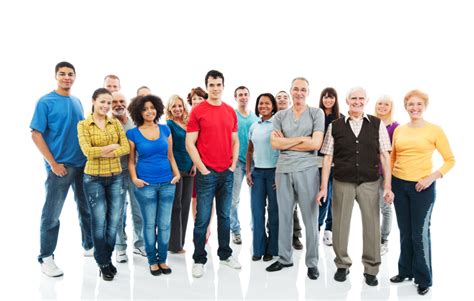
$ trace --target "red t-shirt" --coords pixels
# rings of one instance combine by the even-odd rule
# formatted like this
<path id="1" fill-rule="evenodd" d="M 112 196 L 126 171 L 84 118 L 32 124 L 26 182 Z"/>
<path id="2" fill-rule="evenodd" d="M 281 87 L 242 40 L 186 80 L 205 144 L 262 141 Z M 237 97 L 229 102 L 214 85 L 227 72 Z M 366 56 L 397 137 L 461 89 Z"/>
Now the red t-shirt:
<path id="1" fill-rule="evenodd" d="M 223 102 L 218 106 L 214 106 L 205 101 L 195 107 L 191 112 L 187 128 L 187 132 L 199 132 L 196 146 L 200 155 L 201 159 L 206 166 L 218 172 L 222 172 L 228 169 L 232 163 L 232 133 L 237 131 L 237 117 L 234 109 L 230 106 Z"/>

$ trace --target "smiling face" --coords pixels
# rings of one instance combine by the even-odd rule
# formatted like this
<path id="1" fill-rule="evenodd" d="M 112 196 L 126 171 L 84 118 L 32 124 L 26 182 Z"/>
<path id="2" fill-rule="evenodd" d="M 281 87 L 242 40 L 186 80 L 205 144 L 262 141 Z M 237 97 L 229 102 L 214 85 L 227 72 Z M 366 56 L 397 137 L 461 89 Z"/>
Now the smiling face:
<path id="1" fill-rule="evenodd" d="M 412 121 L 421 120 L 423 119 L 423 114 L 426 109 L 426 105 L 424 100 L 421 98 L 417 96 L 412 96 L 407 100 L 405 104 L 405 108 L 409 115 Z"/>
<path id="2" fill-rule="evenodd" d="M 191 99 L 192 103 L 192 105 L 193 107 L 198 104 L 204 101 L 205 99 L 202 97 L 196 94 L 194 94 Z"/>
<path id="3" fill-rule="evenodd" d="M 349 115 L 350 115 L 354 117 L 359 117 L 363 115 L 364 113 L 365 105 L 366 105 L 368 101 L 365 91 L 361 90 L 355 90 L 346 98 L 346 102 L 349 107 Z"/>
<path id="4" fill-rule="evenodd" d="M 110 94 L 104 93 L 103 94 L 99 94 L 95 100 L 93 100 L 93 104 L 94 114 L 97 116 L 104 117 L 107 115 L 111 108 L 112 104 L 112 97 Z"/>
<path id="5" fill-rule="evenodd" d="M 289 97 L 289 96 L 286 92 L 282 91 L 276 95 L 276 99 L 278 108 L 278 110 L 283 110 L 288 108 L 290 104 Z"/>
<path id="6" fill-rule="evenodd" d="M 379 117 L 385 117 L 390 115 L 392 109 L 392 105 L 390 101 L 386 100 L 378 100 L 375 107 L 376 113 Z"/>
<path id="7" fill-rule="evenodd" d="M 66 67 L 62 67 L 58 69 L 58 70 L 55 77 L 57 81 L 58 89 L 68 91 L 70 90 L 75 80 L 76 76 L 74 70 L 71 68 Z"/>
<path id="8" fill-rule="evenodd" d="M 296 79 L 293 83 L 292 87 L 291 88 L 291 94 L 293 102 L 295 106 L 302 106 L 306 105 L 306 98 L 309 94 L 309 87 L 308 83 L 304 80 L 300 79 Z"/>
<path id="9" fill-rule="evenodd" d="M 261 96 L 258 101 L 258 110 L 259 114 L 264 120 L 268 119 L 272 116 L 273 106 L 272 102 L 268 96 Z"/>
<path id="10" fill-rule="evenodd" d="M 182 100 L 177 98 L 171 106 L 170 110 L 173 117 L 173 118 L 178 119 L 184 118 L 183 117 L 184 111 L 184 104 Z"/>
<path id="11" fill-rule="evenodd" d="M 122 116 L 126 114 L 126 110 L 127 102 L 124 95 L 120 93 L 116 92 L 114 92 L 112 98 L 112 113 L 113 115 L 118 117 Z"/>
<path id="12" fill-rule="evenodd" d="M 145 123 L 154 122 L 155 118 L 156 118 L 157 112 L 152 102 L 151 101 L 147 101 L 146 103 L 145 101 L 142 111 L 142 117 Z"/>
<path id="13" fill-rule="evenodd" d="M 112 93 L 114 92 L 118 92 L 120 89 L 120 83 L 119 79 L 115 78 L 107 77 L 104 81 L 104 87 Z"/>
<path id="14" fill-rule="evenodd" d="M 221 99 L 224 87 L 222 78 L 219 78 L 209 77 L 207 81 L 207 85 L 206 87 L 208 92 L 209 98 L 209 100 L 214 101 L 220 101 Z"/>
<path id="15" fill-rule="evenodd" d="M 249 99 L 249 91 L 246 89 L 237 89 L 235 92 L 235 97 L 237 104 L 240 109 L 246 110 L 248 105 Z"/>
<path id="16" fill-rule="evenodd" d="M 322 100 L 324 108 L 327 109 L 331 109 L 333 108 L 336 101 L 335 97 L 329 96 L 330 95 L 325 95 Z"/>

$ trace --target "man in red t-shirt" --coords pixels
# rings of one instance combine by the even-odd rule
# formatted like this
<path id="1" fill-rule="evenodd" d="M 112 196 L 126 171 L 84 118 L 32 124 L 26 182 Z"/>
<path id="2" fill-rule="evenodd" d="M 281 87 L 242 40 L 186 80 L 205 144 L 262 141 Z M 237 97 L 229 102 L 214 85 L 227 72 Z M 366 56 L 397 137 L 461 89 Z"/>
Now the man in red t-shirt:
<path id="1" fill-rule="evenodd" d="M 197 169 L 196 179 L 197 203 L 197 209 L 193 237 L 195 249 L 193 256 L 194 262 L 192 272 L 193 277 L 198 278 L 204 274 L 204 265 L 207 261 L 207 255 L 205 248 L 206 231 L 210 221 L 213 199 L 216 198 L 216 210 L 218 221 L 218 240 L 219 244 L 218 253 L 221 263 L 235 269 L 241 269 L 240 263 L 232 257 L 232 250 L 229 245 L 230 237 L 230 211 L 232 203 L 233 173 L 237 163 L 239 151 L 239 144 L 237 130 L 237 117 L 233 108 L 225 103 L 221 99 L 224 87 L 224 77 L 222 73 L 212 69 L 206 74 L 205 82 L 208 93 L 208 99 L 195 107 L 191 112 L 187 127 L 186 146 L 188 152 Z"/>

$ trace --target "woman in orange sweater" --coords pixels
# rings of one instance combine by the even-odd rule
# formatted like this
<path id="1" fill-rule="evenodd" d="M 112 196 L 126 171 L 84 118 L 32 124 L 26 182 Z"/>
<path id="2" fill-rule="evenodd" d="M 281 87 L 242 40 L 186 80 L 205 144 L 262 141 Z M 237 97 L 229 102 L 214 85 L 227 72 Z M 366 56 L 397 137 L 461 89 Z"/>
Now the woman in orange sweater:
<path id="1" fill-rule="evenodd" d="M 394 284 L 415 278 L 418 294 L 423 295 L 427 293 L 432 284 L 430 225 L 431 214 L 435 200 L 435 181 L 443 176 L 454 166 L 455 160 L 446 136 L 440 127 L 424 120 L 423 114 L 428 104 L 428 95 L 418 90 L 412 90 L 404 97 L 404 106 L 410 118 L 410 122 L 397 128 L 394 133 L 391 157 L 392 165 L 392 189 L 395 195 L 394 203 L 397 217 L 398 226 L 400 230 L 400 255 L 398 265 L 398 274 L 390 279 Z M 432 156 L 435 149 L 440 153 L 444 160 L 444 164 L 438 169 L 432 172 Z"/>

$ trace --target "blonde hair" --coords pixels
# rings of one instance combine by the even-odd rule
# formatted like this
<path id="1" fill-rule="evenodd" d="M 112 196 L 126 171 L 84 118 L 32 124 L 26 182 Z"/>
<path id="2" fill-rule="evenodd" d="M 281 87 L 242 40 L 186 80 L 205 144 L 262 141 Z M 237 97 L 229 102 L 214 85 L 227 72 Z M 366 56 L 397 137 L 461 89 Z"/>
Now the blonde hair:
<path id="1" fill-rule="evenodd" d="M 382 95 L 377 99 L 375 107 L 375 113 L 374 115 L 379 118 L 381 118 L 378 113 L 376 108 L 378 103 L 381 102 L 386 102 L 390 103 L 390 111 L 387 118 L 388 120 L 387 124 L 385 125 L 387 126 L 393 123 L 393 102 L 392 98 L 388 95 Z"/>
<path id="2" fill-rule="evenodd" d="M 187 105 L 181 97 L 177 95 L 172 95 L 169 99 L 167 103 L 165 111 L 166 111 L 166 118 L 170 120 L 173 120 L 173 115 L 171 111 L 172 106 L 178 101 L 182 101 L 181 102 L 183 106 L 183 115 L 182 120 L 184 124 L 187 124 L 189 116 L 189 111 L 187 107 Z"/>
<path id="3" fill-rule="evenodd" d="M 405 95 L 404 100 L 404 107 L 406 108 L 407 103 L 410 98 L 413 97 L 418 97 L 423 100 L 424 103 L 427 108 L 429 102 L 429 98 L 427 94 L 419 90 L 415 89 L 410 91 Z"/>

